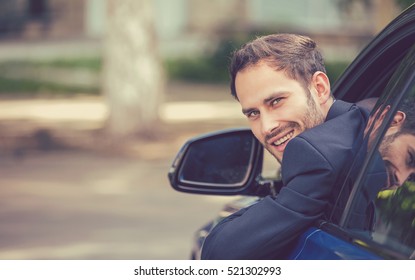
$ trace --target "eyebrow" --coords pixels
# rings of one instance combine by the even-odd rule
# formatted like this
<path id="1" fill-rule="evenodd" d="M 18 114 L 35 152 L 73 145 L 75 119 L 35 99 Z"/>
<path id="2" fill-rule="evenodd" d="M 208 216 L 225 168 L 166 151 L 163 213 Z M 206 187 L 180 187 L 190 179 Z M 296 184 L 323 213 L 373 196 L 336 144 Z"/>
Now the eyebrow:
<path id="1" fill-rule="evenodd" d="M 268 104 L 268 103 L 277 97 L 281 96 L 281 95 L 289 93 L 288 91 L 280 91 L 272 93 L 269 97 L 265 98 L 262 102 L 264 105 Z M 242 109 L 242 113 L 245 115 L 253 111 L 258 110 L 255 108 L 245 108 L 247 109 Z"/>

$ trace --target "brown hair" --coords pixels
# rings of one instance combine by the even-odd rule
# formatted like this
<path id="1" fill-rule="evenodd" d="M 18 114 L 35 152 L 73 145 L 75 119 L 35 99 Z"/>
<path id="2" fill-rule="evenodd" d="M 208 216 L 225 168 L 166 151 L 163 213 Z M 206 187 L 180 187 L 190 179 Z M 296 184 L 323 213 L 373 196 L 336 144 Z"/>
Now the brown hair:
<path id="1" fill-rule="evenodd" d="M 400 106 L 399 110 L 405 113 L 406 117 L 406 118 L 399 132 L 401 134 L 410 134 L 415 135 L 415 112 L 414 108 L 415 102 L 415 96 L 414 92 L 412 92 L 408 94 L 408 95 L 402 102 L 401 106 Z"/>
<path id="2" fill-rule="evenodd" d="M 273 34 L 257 38 L 257 39 L 247 43 L 233 53 L 229 70 L 231 78 L 231 93 L 237 100 L 237 94 L 235 84 L 235 79 L 238 72 L 243 70 L 250 66 L 256 65 L 259 61 L 264 61 L 271 67 L 275 68 L 276 71 L 284 70 L 288 77 L 298 80 L 303 86 L 308 87 L 314 72 L 319 71 L 326 72 L 322 56 L 317 47 L 316 43 L 308 37 L 294 34 Z"/>

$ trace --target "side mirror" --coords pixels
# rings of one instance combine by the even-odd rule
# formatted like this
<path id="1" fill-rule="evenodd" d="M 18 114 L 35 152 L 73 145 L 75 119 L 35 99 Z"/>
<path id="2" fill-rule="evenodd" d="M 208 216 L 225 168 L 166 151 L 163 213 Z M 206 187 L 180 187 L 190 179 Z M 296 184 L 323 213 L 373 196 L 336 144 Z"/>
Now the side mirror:
<path id="1" fill-rule="evenodd" d="M 234 195 L 238 194 L 251 195 L 260 195 L 260 186 L 256 180 L 262 170 L 263 152 L 263 147 L 257 140 L 252 133 L 250 129 L 243 128 L 239 129 L 226 130 L 212 133 L 194 138 L 185 143 L 175 158 L 168 174 L 169 179 L 172 187 L 177 190 L 183 192 L 206 194 L 227 195 Z"/>

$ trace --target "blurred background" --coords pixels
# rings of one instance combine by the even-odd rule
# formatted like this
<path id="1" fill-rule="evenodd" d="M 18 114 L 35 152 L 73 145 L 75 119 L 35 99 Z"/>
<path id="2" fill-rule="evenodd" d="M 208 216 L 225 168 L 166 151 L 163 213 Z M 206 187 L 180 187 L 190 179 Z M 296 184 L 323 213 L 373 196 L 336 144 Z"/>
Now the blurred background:
<path id="1" fill-rule="evenodd" d="M 189 259 L 194 232 L 219 212 L 223 204 L 235 198 L 190 195 L 176 192 L 168 184 L 167 171 L 178 149 L 190 137 L 216 130 L 246 125 L 238 104 L 229 94 L 227 67 L 231 52 L 245 42 L 257 36 L 278 32 L 290 32 L 308 35 L 317 41 L 325 58 L 329 76 L 333 82 L 372 38 L 413 1 L 393 0 L 183 0 L 0 0 L 0 259 Z"/>

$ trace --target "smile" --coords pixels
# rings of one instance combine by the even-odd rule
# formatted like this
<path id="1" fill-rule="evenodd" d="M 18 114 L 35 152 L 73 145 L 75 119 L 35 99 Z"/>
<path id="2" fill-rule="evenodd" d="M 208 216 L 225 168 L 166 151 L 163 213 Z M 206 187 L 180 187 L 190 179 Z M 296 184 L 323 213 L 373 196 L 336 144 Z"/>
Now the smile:
<path id="1" fill-rule="evenodd" d="M 292 130 L 291 132 L 287 134 L 283 137 L 279 138 L 279 139 L 272 143 L 272 145 L 277 146 L 278 146 L 284 143 L 289 140 L 293 137 L 294 133 Z"/>

